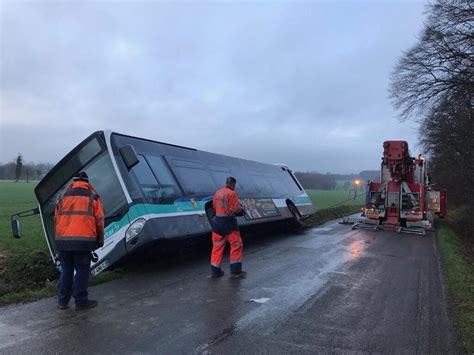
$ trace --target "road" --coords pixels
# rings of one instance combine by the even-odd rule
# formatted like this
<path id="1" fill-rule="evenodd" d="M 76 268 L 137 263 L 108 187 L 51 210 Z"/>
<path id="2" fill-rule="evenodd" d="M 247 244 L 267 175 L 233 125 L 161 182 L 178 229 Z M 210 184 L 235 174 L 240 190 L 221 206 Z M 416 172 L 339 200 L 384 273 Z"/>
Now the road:
<path id="1" fill-rule="evenodd" d="M 208 251 L 200 251 L 196 257 L 140 273 L 127 274 L 124 278 L 91 288 L 91 298 L 99 299 L 100 307 L 84 312 L 55 310 L 55 300 L 51 298 L 28 304 L 10 306 L 0 309 L 0 353 L 155 353 L 166 354 L 189 353 L 243 354 L 252 353 L 359 353 L 378 352 L 401 353 L 463 353 L 461 342 L 447 309 L 446 292 L 442 284 L 436 244 L 432 236 L 400 235 L 393 232 L 351 231 L 350 226 L 331 223 L 299 233 L 255 238 L 246 244 L 244 266 L 249 276 L 242 280 L 228 278 L 228 273 L 221 279 L 209 279 Z"/>

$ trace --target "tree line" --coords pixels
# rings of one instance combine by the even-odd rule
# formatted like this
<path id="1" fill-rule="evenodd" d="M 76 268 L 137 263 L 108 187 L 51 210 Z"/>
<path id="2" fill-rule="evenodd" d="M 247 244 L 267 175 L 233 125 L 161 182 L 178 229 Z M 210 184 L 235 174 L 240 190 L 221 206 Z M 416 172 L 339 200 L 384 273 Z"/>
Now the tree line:
<path id="1" fill-rule="evenodd" d="M 9 180 L 22 181 L 41 180 L 52 168 L 54 164 L 48 163 L 25 163 L 22 155 L 20 152 L 15 160 L 5 164 L 0 164 L 0 180 Z M 323 174 L 315 172 L 295 172 L 295 175 L 298 179 L 304 188 L 309 189 L 331 190 L 336 188 L 336 180 L 353 180 L 357 178 L 364 180 L 377 180 L 379 176 L 379 171 L 363 171 L 358 174 L 333 174 L 329 173 Z"/>
<path id="2" fill-rule="evenodd" d="M 439 188 L 448 188 L 449 213 L 454 214 L 456 218 L 456 225 L 467 235 L 474 233 L 474 221 L 471 216 L 474 208 L 474 117 L 473 113 L 474 91 L 474 2 L 459 0 L 436 0 L 426 6 L 427 19 L 416 44 L 402 55 L 391 74 L 390 93 L 394 106 L 400 114 L 401 121 L 410 119 L 420 122 L 419 135 L 421 144 L 429 155 L 432 178 Z"/>
<path id="3" fill-rule="evenodd" d="M 29 163 L 25 162 L 22 155 L 18 154 L 17 158 L 10 162 L 4 164 L 0 163 L 0 180 L 14 180 L 18 182 L 23 181 L 39 180 L 50 171 L 54 164 L 48 163 Z"/>

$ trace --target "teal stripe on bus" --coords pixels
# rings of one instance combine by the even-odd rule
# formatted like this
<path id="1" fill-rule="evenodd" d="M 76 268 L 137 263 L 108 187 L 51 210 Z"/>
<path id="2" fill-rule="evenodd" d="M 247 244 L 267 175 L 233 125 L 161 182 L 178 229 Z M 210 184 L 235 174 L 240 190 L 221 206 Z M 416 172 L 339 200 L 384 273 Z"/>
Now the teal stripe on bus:
<path id="1" fill-rule="evenodd" d="M 136 204 L 131 206 L 127 214 L 120 220 L 112 223 L 105 228 L 105 240 L 117 232 L 131 221 L 148 214 L 159 214 L 195 212 L 198 213 L 205 213 L 205 205 L 209 200 L 205 200 L 203 201 L 180 201 L 169 205 L 147 204 Z M 294 202 L 296 206 L 311 203 L 310 197 L 295 197 L 290 199 Z"/>
<path id="2" fill-rule="evenodd" d="M 305 204 L 312 203 L 310 198 L 307 196 L 303 197 L 294 197 L 290 199 L 297 205 L 300 204 Z"/>
<path id="3" fill-rule="evenodd" d="M 208 201 L 195 201 L 194 203 L 190 201 L 182 201 L 169 205 L 141 204 L 136 204 L 131 206 L 127 214 L 121 219 L 108 225 L 105 230 L 105 237 L 106 239 L 117 232 L 131 221 L 148 214 L 157 214 L 180 213 L 192 212 L 201 213 L 205 212 L 205 203 Z"/>

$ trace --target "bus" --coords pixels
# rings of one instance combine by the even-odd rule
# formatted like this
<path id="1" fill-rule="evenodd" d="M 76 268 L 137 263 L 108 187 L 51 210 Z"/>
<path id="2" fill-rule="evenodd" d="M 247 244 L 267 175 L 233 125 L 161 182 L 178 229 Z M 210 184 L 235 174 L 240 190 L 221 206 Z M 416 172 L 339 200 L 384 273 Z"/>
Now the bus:
<path id="1" fill-rule="evenodd" d="M 107 131 L 98 131 L 90 135 L 69 153 L 40 181 L 35 189 L 38 207 L 35 211 L 40 214 L 47 243 L 54 263 L 59 266 L 58 255 L 54 240 L 54 211 L 56 202 L 64 193 L 76 173 L 85 171 L 89 177 L 89 181 L 103 200 L 105 215 L 105 230 L 104 245 L 95 251 L 97 256 L 91 265 L 91 275 L 95 276 L 128 254 L 157 240 L 207 235 L 211 233 L 213 212 L 212 199 L 216 190 L 225 185 L 226 178 L 231 175 L 237 179 L 236 191 L 246 214 L 238 219 L 239 226 L 245 226 L 286 220 L 294 226 L 300 225 L 303 219 L 315 213 L 315 207 L 294 174 L 287 166 L 267 164 L 203 151 L 195 149 Z M 19 221 L 12 218 L 12 225 L 17 221 L 19 227 Z"/>

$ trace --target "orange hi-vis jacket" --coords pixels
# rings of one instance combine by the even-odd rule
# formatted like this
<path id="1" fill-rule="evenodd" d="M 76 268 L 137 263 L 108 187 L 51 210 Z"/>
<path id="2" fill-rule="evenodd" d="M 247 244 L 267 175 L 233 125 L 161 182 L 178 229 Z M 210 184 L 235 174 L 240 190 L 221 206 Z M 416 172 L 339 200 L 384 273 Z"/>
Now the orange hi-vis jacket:
<path id="1" fill-rule="evenodd" d="M 221 217 L 234 216 L 241 212 L 241 207 L 239 203 L 237 194 L 232 190 L 227 187 L 223 187 L 216 192 L 213 199 L 213 205 L 216 217 Z"/>
<path id="2" fill-rule="evenodd" d="M 100 197 L 89 183 L 84 181 L 74 181 L 68 188 L 66 192 L 61 199 L 57 202 L 55 210 L 55 239 L 59 250 L 82 251 L 92 251 L 98 248 L 99 245 L 103 245 L 104 237 L 104 212 L 102 202 Z"/>

